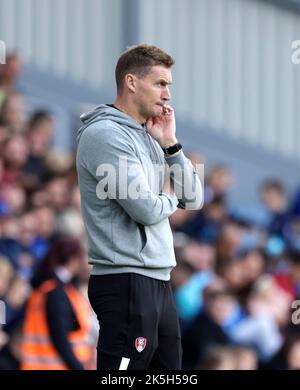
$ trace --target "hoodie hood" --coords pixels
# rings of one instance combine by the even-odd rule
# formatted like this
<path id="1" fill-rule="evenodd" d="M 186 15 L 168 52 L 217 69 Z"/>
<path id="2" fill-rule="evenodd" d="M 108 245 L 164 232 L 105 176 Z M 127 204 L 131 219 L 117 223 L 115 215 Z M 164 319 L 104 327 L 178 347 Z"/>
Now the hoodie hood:
<path id="1" fill-rule="evenodd" d="M 83 132 L 88 126 L 94 123 L 105 120 L 110 120 L 121 125 L 126 126 L 135 130 L 145 131 L 142 125 L 137 122 L 131 117 L 127 114 L 115 108 L 108 105 L 102 104 L 91 111 L 84 113 L 80 116 L 81 121 L 83 122 L 83 126 L 80 127 L 77 134 L 77 143 L 78 143 Z"/>

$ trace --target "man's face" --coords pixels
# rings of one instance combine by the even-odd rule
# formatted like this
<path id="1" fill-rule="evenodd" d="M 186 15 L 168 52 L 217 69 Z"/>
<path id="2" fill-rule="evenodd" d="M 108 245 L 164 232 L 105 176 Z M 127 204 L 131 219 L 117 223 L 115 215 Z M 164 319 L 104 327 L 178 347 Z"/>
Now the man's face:
<path id="1" fill-rule="evenodd" d="M 278 213 L 284 211 L 286 202 L 285 201 L 285 196 L 276 189 L 272 188 L 268 188 L 270 189 L 267 189 L 263 192 L 262 197 L 263 201 L 266 206 L 271 212 Z"/>
<path id="2" fill-rule="evenodd" d="M 138 108 L 140 114 L 146 119 L 150 117 L 161 115 L 163 111 L 163 105 L 167 103 L 171 99 L 171 95 L 168 87 L 172 82 L 172 77 L 170 69 L 160 65 L 152 67 L 149 73 L 144 77 L 136 80 L 136 87 L 135 102 Z"/>

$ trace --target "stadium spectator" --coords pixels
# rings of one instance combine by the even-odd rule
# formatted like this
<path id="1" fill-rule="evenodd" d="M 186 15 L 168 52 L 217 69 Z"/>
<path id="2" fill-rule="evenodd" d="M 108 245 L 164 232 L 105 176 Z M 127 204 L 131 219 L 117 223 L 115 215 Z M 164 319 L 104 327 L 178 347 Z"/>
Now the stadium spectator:
<path id="1" fill-rule="evenodd" d="M 40 269 L 35 280 L 35 289 L 28 302 L 23 329 L 22 354 L 21 368 L 26 370 L 45 369 L 54 369 L 58 370 L 71 369 L 78 370 L 88 368 L 93 356 L 94 351 L 89 343 L 89 338 L 91 323 L 91 312 L 87 301 L 75 287 L 71 280 L 82 272 L 85 263 L 84 252 L 78 240 L 67 236 L 60 236 L 51 246 L 47 256 Z"/>
<path id="2" fill-rule="evenodd" d="M 288 200 L 283 185 L 279 181 L 273 180 L 268 180 L 263 184 L 262 189 L 262 198 L 266 208 L 270 215 L 269 216 L 270 220 L 269 225 L 267 228 L 270 235 L 282 237 L 284 234 L 284 230 L 290 219 L 290 213 L 288 209 Z"/>
<path id="3" fill-rule="evenodd" d="M 5 124 L 9 126 L 10 130 L 14 133 L 24 133 L 26 129 L 26 101 L 24 96 L 19 92 L 13 91 L 7 95 L 2 104 L 0 110 L 0 120 L 4 122 Z"/>

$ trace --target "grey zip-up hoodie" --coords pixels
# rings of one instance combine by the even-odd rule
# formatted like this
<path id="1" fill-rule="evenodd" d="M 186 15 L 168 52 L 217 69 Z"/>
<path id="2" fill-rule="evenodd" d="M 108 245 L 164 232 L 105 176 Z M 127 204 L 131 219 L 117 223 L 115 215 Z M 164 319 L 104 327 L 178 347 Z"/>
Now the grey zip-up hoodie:
<path id="1" fill-rule="evenodd" d="M 83 125 L 78 132 L 78 143 L 76 163 L 81 197 L 81 207 L 88 240 L 88 260 L 93 266 L 92 274 L 98 275 L 131 272 L 162 280 L 169 280 L 171 270 L 176 264 L 173 246 L 173 238 L 168 218 L 178 208 L 199 208 L 202 203 L 202 188 L 199 178 L 190 162 L 181 151 L 177 156 L 165 159 L 163 152 L 159 145 L 147 132 L 145 128 L 128 115 L 108 105 L 100 105 L 94 110 L 81 116 Z M 162 193 L 164 176 L 160 174 L 158 180 L 151 180 L 154 167 L 163 167 L 166 161 L 169 166 L 175 165 L 174 172 L 183 173 L 184 180 L 174 173 L 175 193 L 180 195 Z M 183 183 L 193 189 L 194 196 L 187 199 L 182 189 Z M 134 187 L 138 191 L 139 197 L 130 195 Z"/>

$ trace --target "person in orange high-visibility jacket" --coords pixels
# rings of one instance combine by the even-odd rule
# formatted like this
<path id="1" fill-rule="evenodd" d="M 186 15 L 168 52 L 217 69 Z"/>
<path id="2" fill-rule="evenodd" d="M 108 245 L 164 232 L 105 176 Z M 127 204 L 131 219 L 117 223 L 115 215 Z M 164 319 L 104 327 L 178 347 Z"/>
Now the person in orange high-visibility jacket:
<path id="1" fill-rule="evenodd" d="M 39 276 L 38 286 L 33 292 L 27 304 L 23 329 L 23 339 L 21 349 L 21 370 L 52 370 L 85 369 L 91 368 L 90 364 L 93 359 L 93 352 L 94 348 L 89 339 L 91 327 L 91 310 L 87 299 L 71 284 L 71 279 L 82 270 L 83 258 L 83 252 L 79 243 L 76 239 L 68 237 L 60 237 L 52 246 L 42 266 Z"/>

